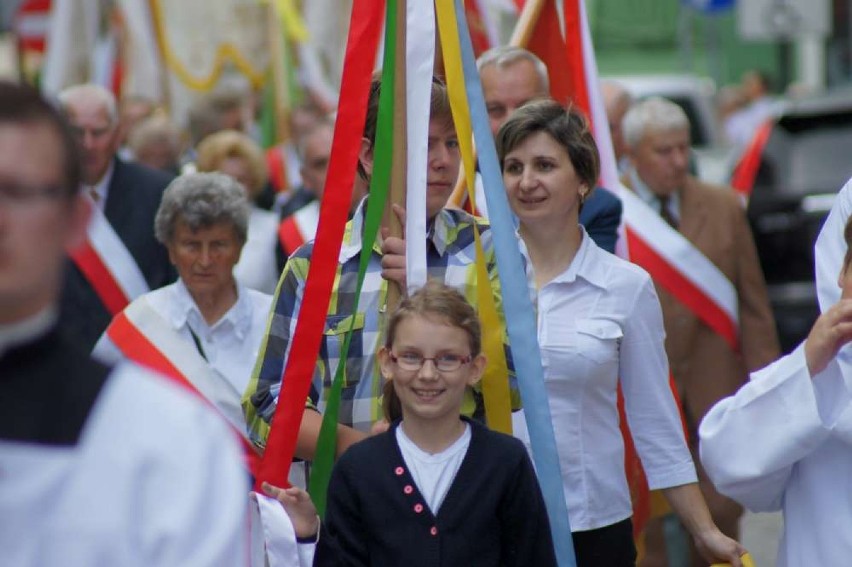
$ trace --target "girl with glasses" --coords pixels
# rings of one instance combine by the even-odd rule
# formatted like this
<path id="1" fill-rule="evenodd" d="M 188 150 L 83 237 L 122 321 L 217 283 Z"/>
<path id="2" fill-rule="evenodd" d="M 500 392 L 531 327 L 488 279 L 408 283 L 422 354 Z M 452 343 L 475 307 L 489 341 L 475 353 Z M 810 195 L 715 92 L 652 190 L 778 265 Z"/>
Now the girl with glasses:
<path id="1" fill-rule="evenodd" d="M 478 565 L 487 566 L 556 565 L 546 511 L 532 465 L 521 443 L 509 436 L 488 430 L 485 426 L 460 416 L 464 389 L 478 382 L 487 363 L 481 351 L 481 329 L 475 311 L 460 293 L 434 280 L 406 299 L 390 319 L 386 342 L 378 355 L 381 373 L 386 380 L 384 410 L 392 426 L 385 432 L 353 445 L 337 462 L 329 486 L 326 516 L 316 550 L 315 565 Z"/>

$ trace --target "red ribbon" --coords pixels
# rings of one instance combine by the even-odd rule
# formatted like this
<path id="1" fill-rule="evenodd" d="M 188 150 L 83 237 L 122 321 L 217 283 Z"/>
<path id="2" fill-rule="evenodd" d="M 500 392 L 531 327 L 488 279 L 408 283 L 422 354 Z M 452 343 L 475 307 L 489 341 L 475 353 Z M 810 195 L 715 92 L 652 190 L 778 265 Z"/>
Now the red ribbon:
<path id="1" fill-rule="evenodd" d="M 384 0 L 354 0 L 344 64 L 340 97 L 328 173 L 320 213 L 318 231 L 313 250 L 309 275 L 283 378 L 283 382 L 268 438 L 266 449 L 258 470 L 256 488 L 259 492 L 263 480 L 278 486 L 286 486 L 289 468 L 294 455 L 298 433 L 317 359 L 338 263 L 338 259 L 351 200 L 351 196 L 365 122 L 370 83 L 384 16 Z"/>
<path id="2" fill-rule="evenodd" d="M 750 196 L 754 186 L 764 148 L 770 136 L 774 122 L 773 120 L 768 120 L 761 125 L 755 134 L 736 167 L 731 178 L 731 184 L 737 192 L 746 197 Z"/>

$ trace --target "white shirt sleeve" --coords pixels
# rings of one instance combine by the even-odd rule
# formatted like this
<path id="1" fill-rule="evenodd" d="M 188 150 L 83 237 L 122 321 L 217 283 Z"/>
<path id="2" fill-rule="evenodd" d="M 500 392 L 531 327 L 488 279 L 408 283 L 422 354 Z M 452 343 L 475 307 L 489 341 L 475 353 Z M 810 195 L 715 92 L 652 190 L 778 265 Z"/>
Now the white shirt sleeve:
<path id="1" fill-rule="evenodd" d="M 650 278 L 646 278 L 635 298 L 632 312 L 625 319 L 624 337 L 620 349 L 620 376 L 628 422 L 651 489 L 665 488 L 696 482 L 697 478 L 693 462 L 686 444 L 681 420 L 669 383 L 669 370 L 664 344 L 665 335 L 660 304 Z"/>
<path id="2" fill-rule="evenodd" d="M 827 439 L 838 420 L 845 414 L 852 398 L 836 360 L 811 380 L 804 354 L 804 346 L 800 345 L 794 352 L 752 375 L 751 380 L 734 395 L 718 402 L 707 414 L 699 427 L 701 459 L 705 469 L 719 491 L 755 511 L 777 510 L 781 508 L 786 487 L 796 463 L 809 455 Z"/>
<path id="3" fill-rule="evenodd" d="M 852 179 L 850 179 L 840 191 L 819 235 L 815 245 L 815 266 L 818 297 L 821 311 L 825 312 L 840 299 L 840 289 L 837 283 L 847 248 L 844 237 L 844 231 L 846 223 L 852 213 Z"/>
<path id="4" fill-rule="evenodd" d="M 297 543 L 294 528 L 288 514 L 280 503 L 276 500 L 257 493 L 253 491 L 250 495 L 250 513 L 252 528 L 252 567 L 310 567 L 313 563 L 316 544 L 312 543 L 301 544 Z"/>

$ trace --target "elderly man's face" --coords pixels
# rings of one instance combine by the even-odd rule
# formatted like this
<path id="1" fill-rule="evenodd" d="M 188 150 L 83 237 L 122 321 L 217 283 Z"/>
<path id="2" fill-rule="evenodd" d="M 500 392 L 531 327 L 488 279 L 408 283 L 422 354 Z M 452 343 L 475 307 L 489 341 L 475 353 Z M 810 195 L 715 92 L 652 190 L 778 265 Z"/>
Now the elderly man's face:
<path id="1" fill-rule="evenodd" d="M 100 101 L 80 97 L 71 101 L 66 106 L 66 110 L 69 121 L 77 135 L 79 145 L 81 149 L 83 170 L 83 182 L 89 185 L 95 185 L 106 173 L 117 149 L 118 137 L 118 131 L 117 124 L 111 121 L 107 110 Z"/>
<path id="2" fill-rule="evenodd" d="M 57 132 L 46 123 L 12 124 L 0 124 L 0 324 L 20 321 L 39 312 L 58 299 L 65 248 L 78 243 L 84 238 L 89 208 L 80 197 L 69 198 L 63 188 L 63 149 Z"/>
<path id="3" fill-rule="evenodd" d="M 495 137 L 499 129 L 516 109 L 533 100 L 547 96 L 546 92 L 536 71 L 534 64 L 528 60 L 520 59 L 505 66 L 487 65 L 481 70 L 480 75 L 492 133 Z"/>
<path id="4" fill-rule="evenodd" d="M 315 194 L 318 199 L 322 198 L 329 163 L 333 137 L 333 129 L 330 125 L 317 128 L 308 134 L 305 140 L 303 161 L 300 171 L 304 186 Z"/>
<path id="5" fill-rule="evenodd" d="M 655 195 L 668 196 L 683 187 L 689 173 L 690 137 L 688 129 L 681 129 L 662 131 L 649 128 L 631 152 L 631 159 L 639 177 Z"/>

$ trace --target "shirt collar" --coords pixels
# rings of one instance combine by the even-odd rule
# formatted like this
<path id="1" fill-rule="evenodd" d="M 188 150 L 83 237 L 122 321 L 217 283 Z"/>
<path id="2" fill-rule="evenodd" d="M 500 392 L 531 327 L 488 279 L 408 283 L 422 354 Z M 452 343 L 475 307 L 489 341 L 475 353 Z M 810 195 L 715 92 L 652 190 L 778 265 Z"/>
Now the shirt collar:
<path id="1" fill-rule="evenodd" d="M 11 348 L 31 341 L 45 334 L 50 328 L 54 326 L 58 318 L 58 312 L 56 306 L 51 306 L 44 309 L 38 313 L 22 321 L 4 325 L 0 325 L 0 357 Z"/>
<path id="2" fill-rule="evenodd" d="M 339 257 L 339 263 L 343 264 L 357 255 L 361 251 L 367 198 L 361 201 L 352 218 L 346 225 Z M 427 230 L 427 239 L 431 241 L 437 252 L 441 257 L 445 254 L 449 246 L 455 239 L 454 232 L 449 229 L 457 223 L 452 213 L 446 209 L 441 209 Z M 373 251 L 381 257 L 381 235 L 379 234 L 373 246 Z"/>
<path id="3" fill-rule="evenodd" d="M 654 210 L 660 213 L 661 203 L 659 198 L 641 179 L 634 167 L 631 167 L 627 173 L 632 187 L 634 191 L 640 198 L 644 202 Z M 680 196 L 679 191 L 675 191 L 669 196 L 668 207 L 670 212 L 674 214 L 676 218 L 679 218 L 680 206 L 679 208 Z"/>
<path id="4" fill-rule="evenodd" d="M 247 289 L 238 282 L 236 283 L 237 301 L 212 327 L 207 324 L 183 281 L 179 278 L 172 288 L 173 294 L 169 303 L 170 319 L 174 328 L 178 330 L 187 325 L 194 330 L 201 328 L 209 328 L 211 331 L 224 326 L 229 325 L 233 328 L 237 337 L 242 340 L 248 335 L 252 322 L 252 304 Z"/>
<path id="5" fill-rule="evenodd" d="M 105 205 L 108 194 L 109 187 L 114 171 L 114 160 L 111 160 L 107 170 L 101 179 L 97 183 L 92 186 L 84 185 L 84 188 L 87 194 L 95 193 L 98 195 L 97 204 L 100 209 L 104 210 Z"/>
<path id="6" fill-rule="evenodd" d="M 573 283 L 578 277 L 597 287 L 606 288 L 606 270 L 599 258 L 596 257 L 601 251 L 588 235 L 584 227 L 580 225 L 582 241 L 578 250 L 569 266 L 549 283 Z M 519 240 L 521 252 L 528 267 L 527 271 L 530 276 L 532 269 L 525 243 L 519 236 Z"/>

